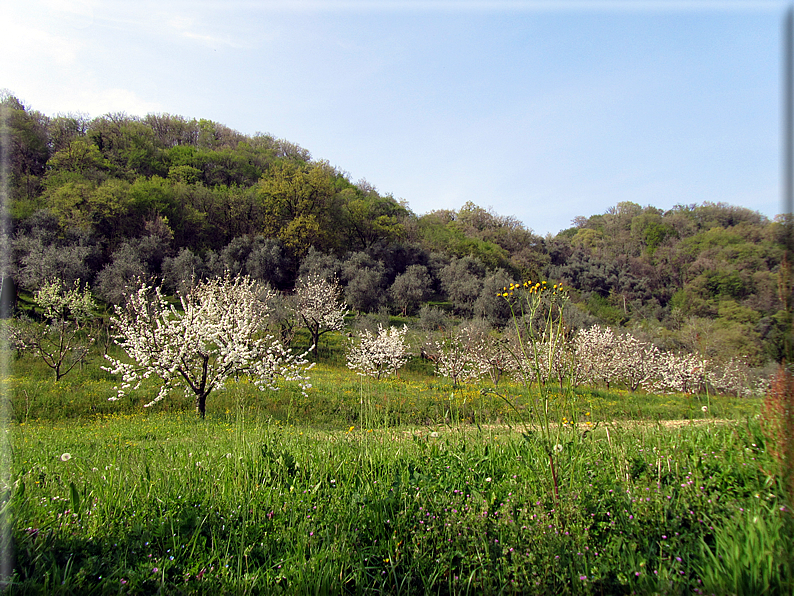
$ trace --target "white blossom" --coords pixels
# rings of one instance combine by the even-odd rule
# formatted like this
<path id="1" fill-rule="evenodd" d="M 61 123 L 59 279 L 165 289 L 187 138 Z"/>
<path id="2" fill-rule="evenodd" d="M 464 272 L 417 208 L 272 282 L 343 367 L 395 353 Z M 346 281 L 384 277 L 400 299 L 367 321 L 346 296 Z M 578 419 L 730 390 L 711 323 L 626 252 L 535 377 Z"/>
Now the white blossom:
<path id="1" fill-rule="evenodd" d="M 88 286 L 80 289 L 80 280 L 76 280 L 71 288 L 64 288 L 60 281 L 49 281 L 34 293 L 33 301 L 41 310 L 46 323 L 42 324 L 27 320 L 16 321 L 11 330 L 9 340 L 18 350 L 29 350 L 37 353 L 48 366 L 53 369 L 57 382 L 78 364 L 84 361 L 94 340 L 83 333 L 92 318 L 95 305 Z"/>
<path id="2" fill-rule="evenodd" d="M 634 391 L 641 387 L 649 387 L 657 381 L 662 365 L 662 356 L 658 348 L 649 342 L 640 340 L 630 333 L 617 334 L 610 328 L 596 325 L 578 332 L 574 340 L 575 357 L 576 361 L 575 372 L 576 379 L 588 381 L 592 384 L 601 381 L 609 388 L 613 383 L 623 383 L 629 390 Z"/>
<path id="3" fill-rule="evenodd" d="M 311 334 L 313 350 L 317 348 L 320 335 L 329 331 L 341 330 L 344 326 L 344 318 L 348 312 L 346 303 L 341 300 L 342 289 L 336 280 L 328 280 L 317 274 L 311 273 L 298 279 L 295 287 L 296 305 L 296 311 Z"/>
<path id="4" fill-rule="evenodd" d="M 152 376 L 160 378 L 163 383 L 156 397 L 145 406 L 151 406 L 165 398 L 171 389 L 182 387 L 186 394 L 195 396 L 197 410 L 203 417 L 206 397 L 212 390 L 221 388 L 228 378 L 248 375 L 259 389 L 276 389 L 277 379 L 298 381 L 304 391 L 309 387 L 307 373 L 309 367 L 304 354 L 296 356 L 271 335 L 264 333 L 268 310 L 267 303 L 271 291 L 246 277 L 227 277 L 201 282 L 180 298 L 181 311 L 166 303 L 160 288 L 143 284 L 129 298 L 125 306 L 116 308 L 116 314 L 111 320 L 117 333 L 115 339 L 131 361 L 124 361 L 106 356 L 111 365 L 104 369 L 123 378 L 117 389 L 117 399 L 131 389 L 137 389 L 143 380 Z"/>
<path id="5" fill-rule="evenodd" d="M 476 343 L 476 334 L 470 327 L 464 326 L 451 332 L 441 339 L 431 343 L 431 349 L 436 353 L 436 366 L 437 374 L 451 379 L 455 386 L 467 381 L 475 380 L 488 373 L 488 365 L 482 361 L 473 357 Z"/>
<path id="6" fill-rule="evenodd" d="M 507 345 L 508 339 L 497 337 L 486 329 L 478 328 L 474 326 L 467 326 L 465 331 L 468 335 L 467 347 L 468 351 L 468 357 L 472 365 L 472 370 L 481 374 L 485 372 L 490 378 L 496 387 L 503 375 L 516 371 L 517 365 Z"/>
<path id="7" fill-rule="evenodd" d="M 749 397 L 754 395 L 750 378 L 750 369 L 745 360 L 734 357 L 727 361 L 713 362 L 706 372 L 706 379 L 709 384 L 716 392 L 720 393 L 733 395 L 739 397 Z"/>
<path id="8" fill-rule="evenodd" d="M 591 383 L 602 382 L 608 387 L 619 377 L 619 360 L 615 357 L 618 346 L 618 340 L 611 328 L 595 325 L 587 329 L 580 330 L 575 337 L 575 345 L 577 374 Z"/>
<path id="9" fill-rule="evenodd" d="M 660 365 L 658 377 L 652 386 L 653 390 L 664 392 L 695 393 L 704 387 L 706 379 L 706 371 L 709 364 L 708 360 L 697 354 L 693 354 L 668 352 L 662 354 L 660 358 Z"/>
<path id="10" fill-rule="evenodd" d="M 405 343 L 405 335 L 407 331 L 407 325 L 400 328 L 391 326 L 386 330 L 379 324 L 376 335 L 365 329 L 356 342 L 352 343 L 347 355 L 347 364 L 350 369 L 355 370 L 358 374 L 378 378 L 394 373 L 407 362 L 407 347 Z"/>

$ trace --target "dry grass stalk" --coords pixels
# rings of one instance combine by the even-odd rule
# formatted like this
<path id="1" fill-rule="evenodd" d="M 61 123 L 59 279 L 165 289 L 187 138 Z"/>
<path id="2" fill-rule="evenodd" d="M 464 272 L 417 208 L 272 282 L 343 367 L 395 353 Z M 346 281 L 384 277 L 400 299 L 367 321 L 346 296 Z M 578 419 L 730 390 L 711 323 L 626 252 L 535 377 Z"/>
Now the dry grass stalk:
<path id="1" fill-rule="evenodd" d="M 781 365 L 773 380 L 768 394 L 762 407 L 760 422 L 766 441 L 766 449 L 780 465 L 780 470 L 790 501 L 794 503 L 794 376 L 785 365 Z"/>

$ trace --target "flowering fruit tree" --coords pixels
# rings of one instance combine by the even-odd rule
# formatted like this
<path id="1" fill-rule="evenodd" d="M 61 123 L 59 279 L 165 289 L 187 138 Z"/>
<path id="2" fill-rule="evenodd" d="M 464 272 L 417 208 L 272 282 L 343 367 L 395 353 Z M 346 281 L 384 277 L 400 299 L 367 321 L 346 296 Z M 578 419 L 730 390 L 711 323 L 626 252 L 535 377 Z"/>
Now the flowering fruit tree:
<path id="1" fill-rule="evenodd" d="M 264 332 L 268 314 L 268 300 L 271 290 L 247 277 L 227 277 L 203 281 L 180 297 L 181 309 L 168 305 L 159 288 L 142 283 L 138 290 L 131 294 L 123 307 L 117 307 L 115 316 L 111 320 L 117 333 L 116 341 L 131 361 L 122 361 L 106 355 L 111 365 L 104 369 L 123 377 L 115 400 L 124 395 L 125 390 L 138 388 L 143 380 L 151 376 L 158 377 L 164 382 L 158 394 L 146 407 L 153 405 L 167 396 L 171 389 L 181 386 L 187 395 L 194 394 L 197 414 L 204 417 L 207 397 L 215 388 L 221 388 L 229 377 L 248 375 L 260 389 L 276 389 L 277 379 L 298 381 L 305 392 L 309 386 L 306 373 L 310 368 L 304 354 L 295 355 L 273 336 Z"/>

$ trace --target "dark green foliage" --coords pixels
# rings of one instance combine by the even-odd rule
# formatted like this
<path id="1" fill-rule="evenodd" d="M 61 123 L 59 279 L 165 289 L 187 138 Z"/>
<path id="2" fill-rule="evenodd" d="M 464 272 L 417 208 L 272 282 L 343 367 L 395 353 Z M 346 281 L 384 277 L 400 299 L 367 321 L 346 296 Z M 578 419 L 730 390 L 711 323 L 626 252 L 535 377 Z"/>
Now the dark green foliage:
<path id="1" fill-rule="evenodd" d="M 495 299 L 497 294 L 502 292 L 504 288 L 512 282 L 517 281 L 512 278 L 502 269 L 498 269 L 489 275 L 483 280 L 483 284 L 481 292 L 474 305 L 474 315 L 487 321 L 490 325 L 498 327 L 504 326 L 511 319 L 511 311 L 509 307 L 509 303 L 505 300 Z"/>
<path id="2" fill-rule="evenodd" d="M 486 271 L 485 265 L 475 258 L 469 256 L 461 258 L 453 258 L 451 262 L 441 270 L 439 276 L 442 282 L 442 287 L 459 314 L 470 317 L 473 312 L 475 303 L 482 293 L 483 281 Z"/>
<path id="3" fill-rule="evenodd" d="M 387 296 L 385 282 L 385 268 L 383 263 L 374 259 L 364 252 L 358 252 L 351 255 L 342 266 L 342 278 L 345 282 L 345 298 L 349 307 L 360 312 L 376 312 L 385 303 Z"/>
<path id="4" fill-rule="evenodd" d="M 344 173 L 293 143 L 264 134 L 244 135 L 219 123 L 167 114 L 136 116 L 109 114 L 92 120 L 80 115 L 47 117 L 7 95 L 0 98 L 11 141 L 11 213 L 14 231 L 12 272 L 19 286 L 33 289 L 49 276 L 103 281 L 108 298 L 119 293 L 109 291 L 111 272 L 127 264 L 122 281 L 134 271 L 164 278 L 172 290 L 184 281 L 187 270 L 215 276 L 228 268 L 260 279 L 289 292 L 299 274 L 313 269 L 346 282 L 350 305 L 361 311 L 377 311 L 391 297 L 397 310 L 414 311 L 427 299 L 451 301 L 459 315 L 480 314 L 499 325 L 506 315 L 488 301 L 492 283 L 484 291 L 483 282 L 500 270 L 512 280 L 564 281 L 581 307 L 602 320 L 629 327 L 649 324 L 663 335 L 677 335 L 682 320 L 688 317 L 730 320 L 756 329 L 750 334 L 756 353 L 779 356 L 782 330 L 774 318 L 785 308 L 778 292 L 778 272 L 788 236 L 784 218 L 771 221 L 751 210 L 721 203 L 678 205 L 667 211 L 624 201 L 598 215 L 575 217 L 572 228 L 542 239 L 514 218 L 468 203 L 456 210 L 439 210 L 417 217 L 404 202 L 379 192 L 368 181 L 351 182 Z M 430 280 L 412 286 L 428 289 L 408 299 L 406 284 L 418 269 L 425 266 Z M 148 229 L 158 223 L 162 233 Z"/>

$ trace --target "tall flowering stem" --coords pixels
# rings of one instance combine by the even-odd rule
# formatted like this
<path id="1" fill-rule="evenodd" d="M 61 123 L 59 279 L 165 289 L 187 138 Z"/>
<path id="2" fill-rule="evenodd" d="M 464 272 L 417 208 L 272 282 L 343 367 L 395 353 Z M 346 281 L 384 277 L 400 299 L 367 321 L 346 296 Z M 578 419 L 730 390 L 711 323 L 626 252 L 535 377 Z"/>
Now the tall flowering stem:
<path id="1" fill-rule="evenodd" d="M 569 423 L 567 417 L 561 417 L 554 441 L 550 424 L 552 406 L 549 388 L 555 370 L 554 363 L 560 360 L 564 344 L 564 310 L 568 300 L 568 294 L 562 283 L 551 286 L 545 281 L 535 282 L 527 281 L 523 283 L 512 283 L 504 288 L 498 297 L 507 301 L 511 311 L 511 316 L 517 339 L 511 349 L 523 378 L 527 379 L 534 376 L 542 399 L 542 431 L 548 455 L 555 500 L 559 498 L 558 476 L 555 464 L 555 454 L 561 450 L 562 446 L 559 442 L 563 428 Z"/>
<path id="2" fill-rule="evenodd" d="M 248 375 L 261 390 L 268 388 L 275 390 L 279 379 L 297 381 L 305 392 L 310 386 L 306 372 L 310 369 L 305 354 L 295 355 L 272 336 L 264 332 L 268 314 L 269 289 L 246 277 L 226 277 L 202 282 L 180 298 L 181 310 L 167 303 L 160 288 L 142 283 L 123 307 L 117 307 L 111 322 L 116 332 L 115 339 L 129 359 L 124 361 L 106 355 L 110 365 L 102 368 L 122 377 L 117 396 L 110 400 L 120 399 L 128 390 L 138 388 L 143 380 L 152 376 L 160 378 L 163 383 L 156 397 L 145 406 L 152 406 L 166 397 L 171 389 L 181 387 L 187 395 L 195 396 L 196 412 L 203 417 L 206 410 L 206 398 L 213 390 L 222 388 L 227 378 Z"/>
<path id="3" fill-rule="evenodd" d="M 523 283 L 512 283 L 503 289 L 499 296 L 508 302 L 511 312 L 512 321 L 517 337 L 516 345 L 511 347 L 512 352 L 524 379 L 528 379 L 534 377 L 544 402 L 543 409 L 543 425 L 547 440 L 551 436 L 549 424 L 549 397 L 548 386 L 554 373 L 554 367 L 543 363 L 552 363 L 558 360 L 564 344 L 563 321 L 564 310 L 568 300 L 568 294 L 562 283 L 549 286 L 546 281 L 538 282 L 527 281 Z"/>

